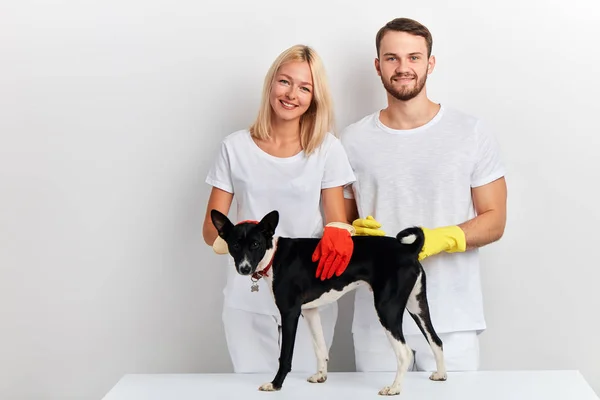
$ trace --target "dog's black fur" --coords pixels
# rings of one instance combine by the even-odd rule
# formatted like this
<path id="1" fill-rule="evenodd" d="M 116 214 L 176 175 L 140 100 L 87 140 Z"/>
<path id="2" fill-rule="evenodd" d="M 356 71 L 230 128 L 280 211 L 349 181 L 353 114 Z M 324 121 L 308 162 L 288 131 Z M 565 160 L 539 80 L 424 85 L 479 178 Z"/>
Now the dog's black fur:
<path id="1" fill-rule="evenodd" d="M 323 280 L 316 277 L 317 262 L 312 262 L 312 255 L 320 238 L 273 238 L 279 218 L 278 211 L 269 212 L 258 224 L 250 223 L 232 224 L 226 216 L 213 209 L 210 216 L 219 235 L 226 241 L 230 254 L 234 259 L 238 273 L 242 275 L 254 275 L 272 259 L 271 276 L 271 286 L 274 299 L 282 317 L 282 341 L 279 370 L 268 388 L 263 385 L 262 390 L 279 390 L 291 368 L 295 337 L 300 314 L 308 312 L 306 306 L 329 292 L 338 291 L 362 281 L 371 286 L 373 292 L 375 309 L 382 325 L 386 331 L 398 358 L 398 372 L 393 385 L 382 390 L 379 394 L 396 394 L 400 392 L 401 383 L 412 354 L 406 346 L 402 330 L 403 312 L 407 309 L 429 342 L 436 357 L 438 371 L 431 376 L 431 380 L 446 380 L 446 374 L 442 353 L 442 343 L 431 323 L 426 294 L 424 270 L 418 260 L 418 255 L 424 242 L 424 234 L 420 228 L 413 227 L 402 230 L 396 237 L 353 236 L 354 249 L 347 269 L 339 276 Z M 325 370 L 314 382 L 325 382 L 327 358 L 324 358 Z M 322 336 L 319 320 L 316 333 L 311 325 L 312 333 Z M 318 353 L 317 344 L 314 350 Z"/>

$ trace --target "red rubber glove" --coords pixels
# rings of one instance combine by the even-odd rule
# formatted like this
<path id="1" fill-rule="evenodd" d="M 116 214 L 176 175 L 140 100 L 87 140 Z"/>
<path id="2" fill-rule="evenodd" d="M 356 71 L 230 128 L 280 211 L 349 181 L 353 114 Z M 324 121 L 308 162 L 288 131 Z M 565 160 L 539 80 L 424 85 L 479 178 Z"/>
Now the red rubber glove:
<path id="1" fill-rule="evenodd" d="M 332 226 L 326 226 L 322 237 L 313 253 L 312 258 L 313 262 L 319 261 L 316 273 L 316 277 L 322 280 L 329 279 L 334 275 L 339 276 L 344 272 L 348 265 L 353 251 L 353 241 L 351 237 L 351 233 L 346 229 Z"/>

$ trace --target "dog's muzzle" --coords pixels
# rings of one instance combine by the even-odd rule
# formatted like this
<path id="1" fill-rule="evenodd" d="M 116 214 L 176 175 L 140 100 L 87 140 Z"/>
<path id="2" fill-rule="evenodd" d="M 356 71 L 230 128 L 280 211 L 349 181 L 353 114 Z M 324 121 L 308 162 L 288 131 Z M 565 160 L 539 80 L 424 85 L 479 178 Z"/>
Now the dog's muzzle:
<path id="1" fill-rule="evenodd" d="M 242 275 L 250 275 L 251 271 L 251 267 L 249 266 L 243 266 L 239 268 L 239 273 Z"/>

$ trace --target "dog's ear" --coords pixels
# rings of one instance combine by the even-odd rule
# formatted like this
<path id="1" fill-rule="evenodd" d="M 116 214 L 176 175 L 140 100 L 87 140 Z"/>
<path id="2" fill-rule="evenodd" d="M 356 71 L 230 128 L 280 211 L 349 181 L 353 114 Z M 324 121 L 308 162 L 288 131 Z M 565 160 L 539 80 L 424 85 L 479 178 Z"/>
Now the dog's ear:
<path id="1" fill-rule="evenodd" d="M 277 210 L 273 210 L 263 217 L 263 218 L 259 223 L 260 228 L 265 234 L 269 236 L 273 236 L 279 221 L 279 214 Z"/>
<path id="2" fill-rule="evenodd" d="M 225 238 L 229 232 L 233 225 L 226 215 L 215 209 L 211 209 L 211 217 L 213 224 L 217 230 L 220 237 Z"/>

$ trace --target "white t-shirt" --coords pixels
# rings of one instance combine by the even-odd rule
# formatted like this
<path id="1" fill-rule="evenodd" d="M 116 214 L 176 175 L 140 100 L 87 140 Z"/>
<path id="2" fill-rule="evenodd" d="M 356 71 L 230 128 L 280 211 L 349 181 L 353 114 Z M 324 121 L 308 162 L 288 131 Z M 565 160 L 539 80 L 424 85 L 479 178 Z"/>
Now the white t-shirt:
<path id="1" fill-rule="evenodd" d="M 244 220 L 259 220 L 272 210 L 279 211 L 279 223 L 274 234 L 279 236 L 296 237 L 321 237 L 324 229 L 324 220 L 321 207 L 321 189 L 347 185 L 355 179 L 347 157 L 339 139 L 329 132 L 320 147 L 307 157 L 303 151 L 291 157 L 281 158 L 273 156 L 263 151 L 253 140 L 248 130 L 241 130 L 228 135 L 222 142 L 220 151 L 206 179 L 208 184 L 234 194 L 237 205 L 237 216 L 231 220 L 234 223 Z M 258 292 L 250 292 L 251 282 L 250 277 L 241 276 L 236 272 L 232 258 L 226 255 L 228 280 L 224 292 L 227 306 L 254 312 L 278 316 L 278 311 L 268 287 L 260 279 Z"/>
<path id="2" fill-rule="evenodd" d="M 459 224 L 475 216 L 471 195 L 471 188 L 489 183 L 503 176 L 505 172 L 500 157 L 498 146 L 492 134 L 479 119 L 442 105 L 435 117 L 425 125 L 414 129 L 395 130 L 383 125 L 379 118 L 379 111 L 367 116 L 346 128 L 340 137 L 356 176 L 356 181 L 345 189 L 345 198 L 356 198 L 359 217 L 371 215 L 380 223 L 387 236 L 394 236 L 402 229 L 415 225 L 430 228 Z M 486 326 L 483 312 L 478 253 L 476 249 L 461 253 L 440 253 L 421 261 L 426 273 L 427 292 L 432 321 L 438 333 L 466 330 L 484 330 Z M 356 292 L 353 330 L 380 329 L 380 324 L 374 310 L 372 293 L 364 286 Z M 403 320 L 405 334 L 421 334 L 409 314 L 405 313 Z"/>

